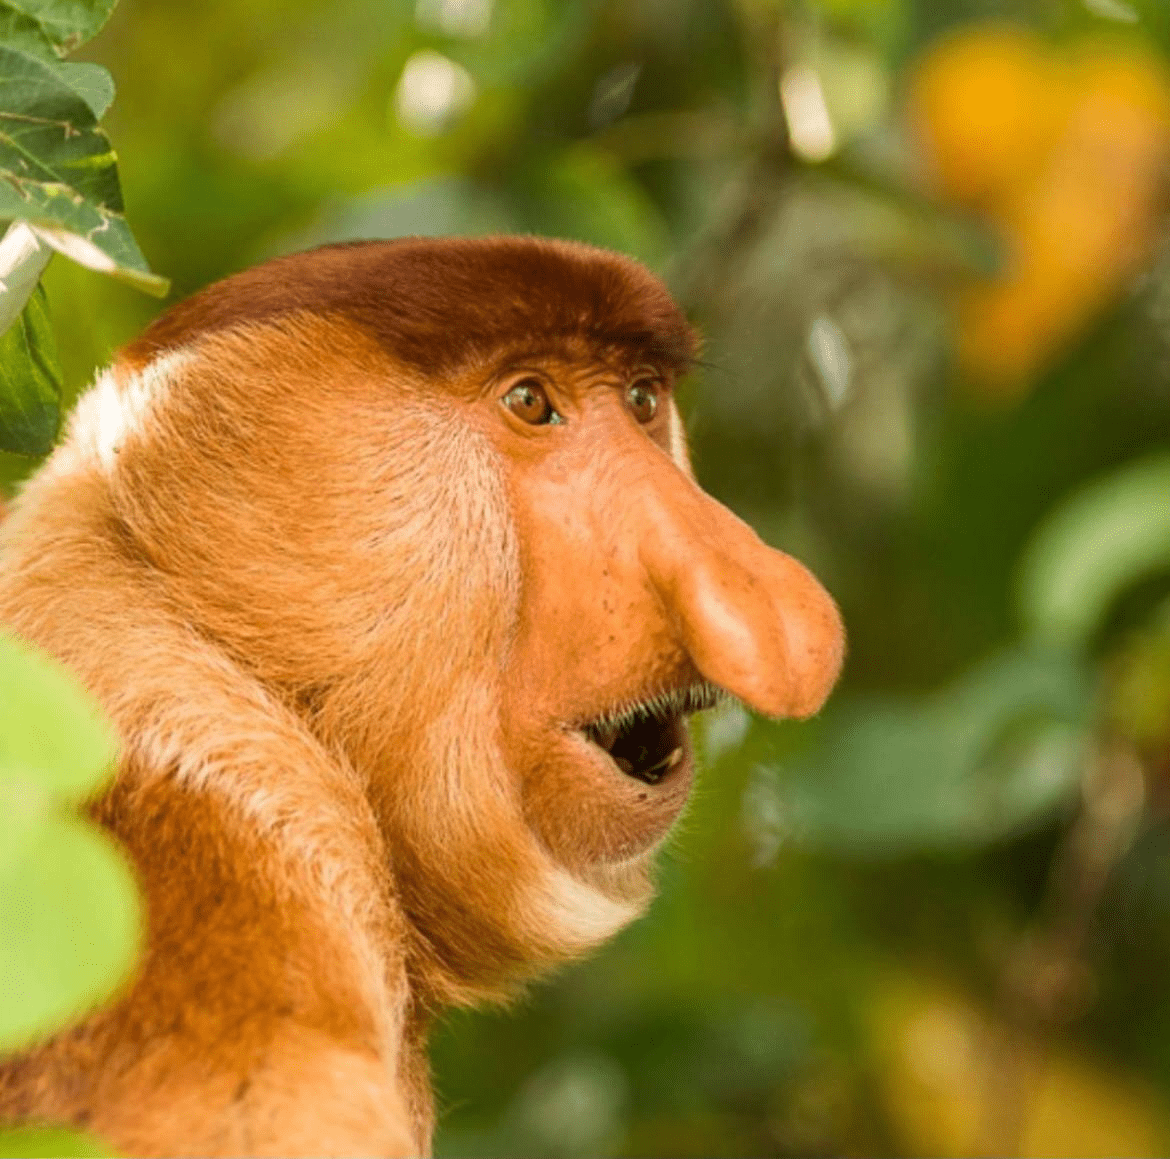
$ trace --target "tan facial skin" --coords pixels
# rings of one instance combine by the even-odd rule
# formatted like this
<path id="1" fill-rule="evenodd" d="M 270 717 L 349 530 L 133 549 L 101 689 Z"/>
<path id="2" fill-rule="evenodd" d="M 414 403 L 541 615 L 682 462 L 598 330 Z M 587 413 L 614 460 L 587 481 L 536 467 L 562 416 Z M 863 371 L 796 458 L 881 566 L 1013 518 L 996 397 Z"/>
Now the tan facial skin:
<path id="1" fill-rule="evenodd" d="M 616 775 L 614 763 L 580 728 L 629 705 L 692 690 L 696 707 L 707 703 L 714 685 L 766 715 L 803 717 L 819 709 L 840 668 L 843 636 L 836 608 L 806 568 L 762 543 L 750 528 L 698 488 L 687 463 L 671 456 L 671 426 L 677 422 L 669 376 L 652 367 L 599 371 L 591 366 L 535 366 L 506 376 L 494 391 L 505 413 L 480 417 L 505 464 L 527 578 L 519 631 L 504 680 L 511 693 L 502 706 L 505 742 L 522 770 L 531 822 L 558 858 L 575 867 L 629 859 L 660 839 L 683 806 L 694 772 L 686 730 L 679 733 L 680 758 L 654 784 Z M 542 389 L 560 422 L 535 423 L 508 407 L 509 391 Z"/>
<path id="2" fill-rule="evenodd" d="M 113 1005 L 0 1065 L 0 1120 L 56 1120 L 94 1129 L 121 1155 L 418 1155 L 427 1152 L 434 1118 L 426 1061 L 426 1031 L 441 1007 L 506 996 L 528 977 L 597 946 L 649 904 L 653 855 L 685 801 L 694 771 L 683 716 L 725 691 L 768 716 L 815 713 L 839 671 L 844 641 L 835 605 L 799 563 L 771 549 L 694 483 L 670 390 L 695 352 L 695 337 L 659 282 L 630 259 L 579 245 L 528 238 L 416 239 L 321 249 L 248 270 L 175 307 L 132 344 L 78 406 L 67 438 L 0 522 L 0 622 L 71 666 L 106 707 L 124 742 L 117 778 L 92 810 L 136 862 L 150 920 L 141 968 Z M 533 382 L 563 422 L 549 422 Z"/>

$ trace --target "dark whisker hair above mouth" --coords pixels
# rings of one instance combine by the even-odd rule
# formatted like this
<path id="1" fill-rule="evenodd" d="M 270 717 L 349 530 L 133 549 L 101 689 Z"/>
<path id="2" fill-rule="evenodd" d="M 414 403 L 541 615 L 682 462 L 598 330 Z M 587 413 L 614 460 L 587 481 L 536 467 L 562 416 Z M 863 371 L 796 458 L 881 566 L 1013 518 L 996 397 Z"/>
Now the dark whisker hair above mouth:
<path id="1" fill-rule="evenodd" d="M 611 727 L 623 728 L 633 723 L 638 717 L 646 715 L 661 717 L 688 715 L 715 707 L 728 698 L 728 693 L 704 680 L 684 687 L 668 689 L 616 706 L 583 726 L 605 729 Z"/>

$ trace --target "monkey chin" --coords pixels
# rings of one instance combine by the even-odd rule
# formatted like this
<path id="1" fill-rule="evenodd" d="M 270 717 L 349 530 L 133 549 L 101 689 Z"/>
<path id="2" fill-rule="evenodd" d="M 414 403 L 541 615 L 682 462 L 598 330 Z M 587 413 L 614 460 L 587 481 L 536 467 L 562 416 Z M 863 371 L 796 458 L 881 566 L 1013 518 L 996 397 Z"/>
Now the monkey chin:
<path id="1" fill-rule="evenodd" d="M 524 797 L 526 820 L 556 859 L 570 870 L 580 873 L 641 861 L 656 850 L 686 804 L 694 778 L 695 764 L 687 717 L 717 704 L 725 695 L 712 685 L 699 681 L 639 695 L 544 730 L 530 741 L 529 752 L 540 748 L 540 756 L 525 762 Z"/>

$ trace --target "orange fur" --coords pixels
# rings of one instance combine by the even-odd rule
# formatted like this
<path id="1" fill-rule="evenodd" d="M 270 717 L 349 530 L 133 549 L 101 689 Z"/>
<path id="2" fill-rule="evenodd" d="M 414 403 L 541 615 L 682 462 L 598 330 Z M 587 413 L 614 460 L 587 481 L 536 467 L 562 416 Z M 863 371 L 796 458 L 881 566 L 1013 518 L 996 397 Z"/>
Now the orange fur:
<path id="1" fill-rule="evenodd" d="M 715 683 L 769 714 L 806 715 L 820 705 L 839 669 L 843 639 L 834 606 L 800 565 L 770 549 L 694 484 L 668 389 L 694 352 L 694 338 L 659 283 L 629 259 L 571 244 L 500 238 L 338 246 L 259 267 L 181 304 L 135 343 L 80 402 L 64 443 L 23 491 L 0 530 L 0 620 L 77 671 L 115 719 L 125 745 L 117 779 L 93 811 L 127 846 L 141 873 L 149 915 L 149 944 L 138 979 L 114 1005 L 0 1067 L 0 1119 L 49 1119 L 87 1125 L 130 1154 L 423 1154 L 433 1121 L 425 1058 L 426 1024 L 440 1006 L 497 997 L 536 972 L 598 944 L 648 904 L 651 856 L 686 799 L 692 772 L 680 724 L 660 725 L 677 762 L 655 784 L 626 775 L 582 730 L 637 703 L 675 704 Z M 524 426 L 499 401 L 517 375 L 538 376 L 567 420 L 557 427 Z M 649 370 L 663 389 L 660 415 L 642 426 L 623 405 L 624 384 Z"/>

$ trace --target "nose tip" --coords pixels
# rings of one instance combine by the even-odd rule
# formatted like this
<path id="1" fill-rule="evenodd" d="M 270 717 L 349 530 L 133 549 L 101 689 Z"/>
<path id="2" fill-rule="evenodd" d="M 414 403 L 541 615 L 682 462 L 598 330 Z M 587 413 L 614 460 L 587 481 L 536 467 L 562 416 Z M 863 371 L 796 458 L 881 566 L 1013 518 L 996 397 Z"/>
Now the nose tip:
<path id="1" fill-rule="evenodd" d="M 789 673 L 786 692 L 786 704 L 779 712 L 762 705 L 760 710 L 770 715 L 805 718 L 814 714 L 822 707 L 838 678 L 844 660 L 845 636 L 843 621 L 835 602 L 811 573 L 797 561 L 779 552 L 772 552 L 776 559 L 772 564 L 783 573 L 773 590 L 780 593 L 780 606 L 777 611 L 783 624 Z"/>
<path id="2" fill-rule="evenodd" d="M 681 641 L 699 670 L 711 681 L 730 692 L 766 716 L 805 718 L 817 712 L 826 700 L 840 672 L 844 651 L 844 628 L 835 602 L 802 564 L 756 541 L 747 561 L 724 552 L 691 562 L 686 574 L 674 588 L 676 621 Z"/>
<path id="3" fill-rule="evenodd" d="M 814 576 L 797 560 L 764 544 L 747 525 L 696 487 L 692 499 L 659 520 L 659 531 L 642 560 L 666 608 L 679 640 L 702 675 L 766 716 L 805 718 L 820 710 L 836 681 L 844 658 L 845 634 L 838 607 Z"/>

